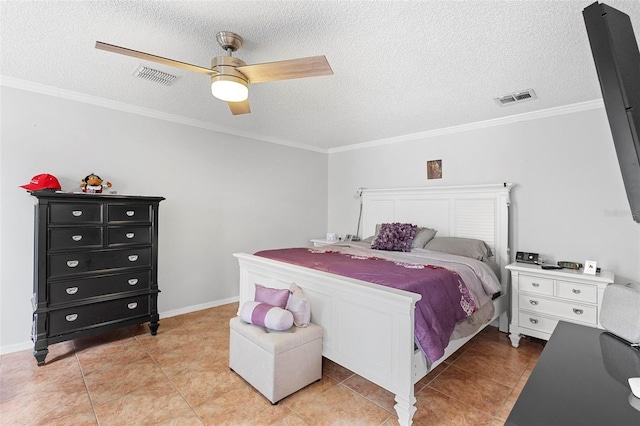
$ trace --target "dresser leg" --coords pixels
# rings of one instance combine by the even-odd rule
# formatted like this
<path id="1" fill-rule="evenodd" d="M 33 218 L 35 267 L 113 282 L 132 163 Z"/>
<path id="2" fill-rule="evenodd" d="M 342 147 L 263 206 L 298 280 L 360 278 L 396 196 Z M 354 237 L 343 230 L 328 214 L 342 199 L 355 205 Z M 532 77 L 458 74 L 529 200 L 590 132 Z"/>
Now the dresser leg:
<path id="1" fill-rule="evenodd" d="M 155 336 L 159 327 L 159 322 L 155 321 L 153 321 L 149 323 L 150 334 Z"/>
<path id="2" fill-rule="evenodd" d="M 519 342 L 521 337 L 520 334 L 517 334 L 511 333 L 509 336 L 510 339 L 513 347 L 516 348 L 519 346 Z"/>
<path id="3" fill-rule="evenodd" d="M 37 361 L 37 366 L 41 366 L 45 364 L 45 359 L 49 352 L 48 348 L 43 348 L 45 349 L 35 350 L 34 349 L 33 354 Z"/>

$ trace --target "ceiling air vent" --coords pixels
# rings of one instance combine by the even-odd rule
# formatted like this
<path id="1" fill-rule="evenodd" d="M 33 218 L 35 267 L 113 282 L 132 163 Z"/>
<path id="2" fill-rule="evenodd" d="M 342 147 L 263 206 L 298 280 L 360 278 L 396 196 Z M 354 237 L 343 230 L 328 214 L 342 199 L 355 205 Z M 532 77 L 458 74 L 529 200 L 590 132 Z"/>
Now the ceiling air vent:
<path id="1" fill-rule="evenodd" d="M 494 98 L 497 103 L 502 106 L 521 102 L 537 98 L 535 93 L 531 88 L 526 90 L 517 92 L 495 98 Z"/>
<path id="2" fill-rule="evenodd" d="M 180 77 L 168 73 L 151 68 L 140 65 L 134 72 L 133 75 L 139 78 L 154 82 L 168 86 L 172 85 Z"/>

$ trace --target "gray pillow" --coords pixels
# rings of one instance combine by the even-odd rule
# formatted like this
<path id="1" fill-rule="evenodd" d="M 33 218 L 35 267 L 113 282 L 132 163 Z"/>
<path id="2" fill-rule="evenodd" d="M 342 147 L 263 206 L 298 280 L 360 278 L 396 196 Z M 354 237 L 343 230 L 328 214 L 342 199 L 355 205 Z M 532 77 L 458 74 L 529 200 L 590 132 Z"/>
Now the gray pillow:
<path id="1" fill-rule="evenodd" d="M 493 255 L 489 246 L 484 241 L 475 239 L 454 237 L 443 237 L 439 238 L 434 238 L 426 244 L 424 248 L 427 249 L 461 256 L 468 257 L 482 261 L 486 261 Z"/>
<path id="2" fill-rule="evenodd" d="M 426 244 L 434 238 L 437 232 L 436 230 L 424 227 L 418 229 L 410 247 L 415 248 L 424 248 Z"/>

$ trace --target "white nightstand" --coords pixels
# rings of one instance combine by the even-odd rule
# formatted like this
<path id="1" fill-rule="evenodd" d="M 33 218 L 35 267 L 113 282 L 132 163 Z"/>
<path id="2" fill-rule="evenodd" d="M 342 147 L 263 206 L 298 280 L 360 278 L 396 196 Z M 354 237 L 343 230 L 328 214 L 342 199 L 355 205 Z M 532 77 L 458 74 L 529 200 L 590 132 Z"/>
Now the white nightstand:
<path id="1" fill-rule="evenodd" d="M 610 271 L 603 271 L 595 275 L 589 275 L 582 272 L 568 269 L 550 270 L 543 270 L 540 266 L 522 263 L 513 263 L 505 267 L 511 271 L 511 320 L 509 328 L 512 345 L 518 347 L 521 334 L 548 340 L 557 324 L 561 320 L 596 328 L 603 328 L 599 323 L 599 317 L 603 294 L 607 285 L 614 282 L 614 273 Z"/>
<path id="2" fill-rule="evenodd" d="M 320 247 L 329 245 L 339 242 L 337 241 L 329 241 L 325 239 L 311 239 L 311 241 L 314 247 Z"/>

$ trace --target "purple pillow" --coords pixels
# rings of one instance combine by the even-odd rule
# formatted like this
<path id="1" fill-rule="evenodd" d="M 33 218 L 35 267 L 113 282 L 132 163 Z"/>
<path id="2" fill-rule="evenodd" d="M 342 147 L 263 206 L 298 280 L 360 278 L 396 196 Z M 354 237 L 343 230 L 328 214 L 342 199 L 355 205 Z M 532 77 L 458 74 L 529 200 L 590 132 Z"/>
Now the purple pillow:
<path id="1" fill-rule="evenodd" d="M 371 245 L 371 248 L 381 250 L 409 252 L 411 249 L 411 245 L 417 231 L 417 227 L 418 226 L 406 223 L 382 223 L 378 234 Z"/>
<path id="2" fill-rule="evenodd" d="M 265 287 L 261 285 L 255 283 L 255 294 L 254 301 L 260 302 L 279 307 L 283 309 L 286 307 L 287 302 L 289 298 L 290 291 L 287 289 L 277 289 Z"/>
<path id="3" fill-rule="evenodd" d="M 242 320 L 248 323 L 268 328 L 272 330 L 281 331 L 287 330 L 292 327 L 294 320 L 293 314 L 289 311 L 268 304 L 252 301 L 248 301 L 241 307 L 239 315 Z"/>

